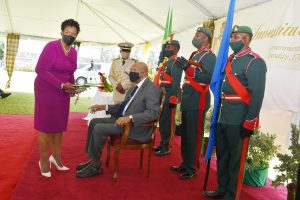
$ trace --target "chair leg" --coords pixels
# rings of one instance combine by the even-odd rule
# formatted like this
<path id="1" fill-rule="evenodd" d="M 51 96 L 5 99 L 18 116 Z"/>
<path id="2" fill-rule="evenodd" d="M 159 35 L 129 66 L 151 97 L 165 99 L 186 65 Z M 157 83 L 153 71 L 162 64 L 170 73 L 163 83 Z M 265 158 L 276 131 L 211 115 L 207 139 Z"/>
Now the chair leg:
<path id="1" fill-rule="evenodd" d="M 152 150 L 152 147 L 150 144 L 148 151 L 148 160 L 147 173 L 147 177 L 151 176 L 150 175 L 150 171 L 151 159 Z"/>
<path id="2" fill-rule="evenodd" d="M 140 169 L 142 169 L 143 163 L 143 159 L 144 149 L 141 149 L 140 158 Z"/>
<path id="3" fill-rule="evenodd" d="M 113 180 L 116 181 L 117 179 L 119 168 L 119 159 L 120 149 L 118 148 L 115 149 L 114 158 L 115 161 L 114 168 Z"/>
<path id="4" fill-rule="evenodd" d="M 110 152 L 111 146 L 109 142 L 107 142 L 107 153 L 106 164 L 106 168 L 110 167 L 109 166 L 110 158 Z"/>

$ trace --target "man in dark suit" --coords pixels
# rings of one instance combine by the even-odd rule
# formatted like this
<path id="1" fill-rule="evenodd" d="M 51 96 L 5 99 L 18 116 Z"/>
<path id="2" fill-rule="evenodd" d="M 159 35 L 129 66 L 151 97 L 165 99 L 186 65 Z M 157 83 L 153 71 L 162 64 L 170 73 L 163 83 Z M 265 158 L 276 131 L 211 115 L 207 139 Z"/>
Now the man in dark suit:
<path id="1" fill-rule="evenodd" d="M 130 89 L 127 94 L 124 101 L 119 104 L 111 105 L 95 105 L 90 108 L 92 113 L 97 111 L 104 110 L 109 114 L 113 114 L 111 118 L 100 118 L 92 120 L 89 125 L 86 143 L 86 151 L 87 155 L 90 160 L 88 162 L 81 164 L 76 167 L 77 171 L 76 176 L 80 178 L 84 178 L 94 176 L 102 172 L 100 157 L 106 140 L 110 135 L 121 135 L 123 132 L 123 125 L 131 121 L 134 125 L 129 134 L 129 138 L 135 140 L 142 142 L 145 142 L 149 140 L 151 136 L 151 127 L 146 127 L 140 126 L 144 123 L 153 121 L 158 118 L 159 114 L 160 100 L 160 93 L 158 88 L 148 79 L 148 68 L 146 64 L 142 62 L 137 62 L 132 66 L 129 74 L 131 82 L 135 83 L 135 86 Z"/>

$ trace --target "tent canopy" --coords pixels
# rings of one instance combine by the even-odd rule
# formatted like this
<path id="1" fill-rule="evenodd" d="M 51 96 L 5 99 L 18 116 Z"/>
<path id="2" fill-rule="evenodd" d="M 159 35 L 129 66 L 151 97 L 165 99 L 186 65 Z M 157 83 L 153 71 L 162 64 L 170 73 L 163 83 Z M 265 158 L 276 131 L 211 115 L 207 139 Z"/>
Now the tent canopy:
<path id="1" fill-rule="evenodd" d="M 60 37 L 60 25 L 63 20 L 70 18 L 76 19 L 80 23 L 81 31 L 77 39 L 78 41 L 95 42 L 106 44 L 115 44 L 122 41 L 129 41 L 135 44 L 144 43 L 163 36 L 166 17 L 170 1 L 173 6 L 173 32 L 179 32 L 202 23 L 204 20 L 220 18 L 226 15 L 229 2 L 229 0 L 212 0 L 208 1 L 202 0 L 175 0 L 171 1 L 165 0 L 85 0 L 7 0 L 0 0 L 0 32 L 5 33 L 18 33 L 24 35 L 52 38 L 56 38 Z M 236 10 L 244 9 L 250 7 L 266 2 L 271 0 L 238 0 L 236 6 Z"/>

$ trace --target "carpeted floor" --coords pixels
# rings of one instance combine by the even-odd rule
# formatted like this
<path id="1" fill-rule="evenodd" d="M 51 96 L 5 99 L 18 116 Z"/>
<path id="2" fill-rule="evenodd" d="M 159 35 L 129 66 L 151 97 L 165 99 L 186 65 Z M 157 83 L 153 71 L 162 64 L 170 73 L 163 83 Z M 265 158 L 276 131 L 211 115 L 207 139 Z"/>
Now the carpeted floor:
<path id="1" fill-rule="evenodd" d="M 24 165 L 28 161 L 12 195 L 12 199 L 16 200 L 23 199 L 37 200 L 41 199 L 45 200 L 86 199 L 133 199 L 152 199 L 163 200 L 174 199 L 178 200 L 195 199 L 205 199 L 202 195 L 202 193 L 205 166 L 201 162 L 201 170 L 197 177 L 191 180 L 185 181 L 178 180 L 178 175 L 167 168 L 171 165 L 179 164 L 180 160 L 180 138 L 175 138 L 174 148 L 171 155 L 166 157 L 159 157 L 153 156 L 150 177 L 146 179 L 146 169 L 139 170 L 139 156 L 138 152 L 127 150 L 121 153 L 120 171 L 118 180 L 115 184 L 112 180 L 112 162 L 108 169 L 104 167 L 104 173 L 95 177 L 84 179 L 79 179 L 75 178 L 75 166 L 81 162 L 86 161 L 84 150 L 87 126 L 85 121 L 80 118 L 86 114 L 75 113 L 71 113 L 68 130 L 64 136 L 62 159 L 65 165 L 72 169 L 67 172 L 62 172 L 52 169 L 52 178 L 41 177 L 38 166 L 38 149 L 37 144 L 33 141 L 37 139 L 32 126 L 32 118 L 25 123 L 31 123 L 26 125 L 22 124 L 25 128 L 24 129 L 14 126 L 14 116 L 12 116 L 10 128 L 15 130 L 20 135 L 25 134 L 34 136 L 30 145 L 33 149 L 30 155 L 30 151 L 24 152 L 19 148 L 16 153 L 12 148 L 12 154 L 23 154 L 23 165 L 19 165 L 17 159 L 15 159 L 15 164 L 19 170 L 19 175 L 22 170 Z M 241 198 L 243 200 L 257 199 L 262 200 L 270 199 L 275 200 L 286 199 L 286 191 L 282 188 L 276 190 L 268 186 L 260 188 L 255 188 L 248 186 L 244 186 Z M 216 181 L 215 160 L 213 161 L 208 185 L 208 189 L 214 189 L 216 186 Z M 6 154 L 10 153 L 8 146 L 6 146 Z M 10 199 L 8 194 L 5 198 L 0 199 Z M 0 136 L 0 141 L 6 140 Z M 4 115 L 0 115 L 1 122 Z M 1 124 L 0 130 L 4 130 Z M 106 151 L 102 155 L 106 157 Z M 15 139 L 19 140 L 20 136 Z"/>

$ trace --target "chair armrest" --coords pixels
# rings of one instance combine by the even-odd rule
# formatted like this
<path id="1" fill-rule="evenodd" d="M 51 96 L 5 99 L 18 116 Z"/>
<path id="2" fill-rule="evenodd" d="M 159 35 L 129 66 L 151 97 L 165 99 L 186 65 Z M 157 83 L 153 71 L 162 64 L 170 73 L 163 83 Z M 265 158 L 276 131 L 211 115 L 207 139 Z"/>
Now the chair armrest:
<path id="1" fill-rule="evenodd" d="M 130 129 L 132 126 L 132 122 L 129 122 L 124 125 L 124 130 L 121 141 L 121 146 L 126 145 L 126 142 L 127 144 Z"/>

